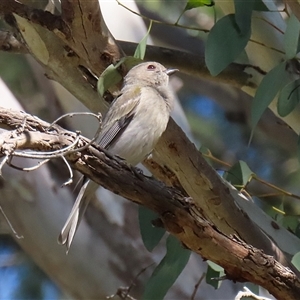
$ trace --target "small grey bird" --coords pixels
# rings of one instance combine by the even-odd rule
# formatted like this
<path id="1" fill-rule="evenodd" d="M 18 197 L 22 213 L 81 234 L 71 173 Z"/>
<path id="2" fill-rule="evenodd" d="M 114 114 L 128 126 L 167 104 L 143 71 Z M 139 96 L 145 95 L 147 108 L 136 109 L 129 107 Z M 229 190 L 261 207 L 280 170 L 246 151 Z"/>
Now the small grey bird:
<path id="1" fill-rule="evenodd" d="M 102 128 L 99 138 L 99 145 L 103 148 L 107 149 L 111 154 L 124 158 L 127 162 L 134 166 L 145 159 L 151 152 L 162 134 L 166 129 L 173 103 L 172 95 L 168 86 L 169 76 L 179 70 L 176 69 L 167 69 L 162 65 L 156 62 L 144 62 L 132 68 L 125 77 L 123 87 L 120 94 L 112 103 L 103 121 Z M 83 184 L 67 220 L 58 238 L 58 242 L 66 245 L 68 251 L 78 226 L 90 200 L 90 196 L 93 194 L 99 185 L 84 177 Z"/>

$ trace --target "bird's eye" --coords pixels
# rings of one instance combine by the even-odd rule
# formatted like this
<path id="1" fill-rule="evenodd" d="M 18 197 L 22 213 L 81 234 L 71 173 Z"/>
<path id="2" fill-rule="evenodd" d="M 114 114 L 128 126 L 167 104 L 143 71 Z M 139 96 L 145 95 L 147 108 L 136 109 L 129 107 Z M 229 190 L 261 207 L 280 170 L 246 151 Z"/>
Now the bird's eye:
<path id="1" fill-rule="evenodd" d="M 150 70 L 154 70 L 157 68 L 155 66 L 151 64 L 152 65 L 148 65 L 147 69 Z"/>

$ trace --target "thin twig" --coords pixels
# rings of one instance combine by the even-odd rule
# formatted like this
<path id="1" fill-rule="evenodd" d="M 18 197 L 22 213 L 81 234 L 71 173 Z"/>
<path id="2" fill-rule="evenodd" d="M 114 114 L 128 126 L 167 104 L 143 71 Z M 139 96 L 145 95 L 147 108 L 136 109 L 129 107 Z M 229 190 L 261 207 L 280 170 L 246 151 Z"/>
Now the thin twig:
<path id="1" fill-rule="evenodd" d="M 17 239 L 21 239 L 25 237 L 23 235 L 19 235 L 16 231 L 11 223 L 8 218 L 1 206 L 0 207 L 0 211 L 5 219 L 7 223 L 12 231 L 14 235 Z"/>
<path id="2" fill-rule="evenodd" d="M 36 170 L 43 165 L 47 163 L 50 159 L 44 159 L 43 161 L 36 163 L 38 164 L 32 167 L 19 167 L 11 163 L 11 159 L 6 163 L 9 165 L 9 166 L 13 168 L 21 171 L 25 171 L 28 172 Z M 11 158 L 13 157 L 9 157 Z"/>
<path id="3" fill-rule="evenodd" d="M 85 145 L 81 147 L 74 149 L 70 150 L 68 153 L 68 154 L 74 152 L 79 152 L 86 149 L 87 148 L 93 143 L 96 141 L 100 133 L 102 128 L 101 123 L 99 123 L 99 126 L 92 140 L 91 140 Z"/>
<path id="4" fill-rule="evenodd" d="M 28 158 L 37 159 L 45 159 L 58 158 L 62 156 L 63 155 L 67 155 L 65 154 L 70 153 L 70 150 L 74 148 L 78 142 L 80 138 L 80 132 L 77 131 L 76 134 L 77 134 L 76 138 L 73 143 L 66 147 L 65 148 L 53 151 L 45 152 L 41 152 L 33 151 L 29 152 L 25 151 L 14 151 L 13 154 L 15 156 Z"/>
<path id="5" fill-rule="evenodd" d="M 93 113 L 89 112 L 73 112 L 71 113 L 67 113 L 59 117 L 51 123 L 47 129 L 45 130 L 47 131 L 62 119 L 66 117 L 70 117 L 71 118 L 75 115 L 90 115 L 94 117 L 101 123 L 101 121 L 102 117 L 100 113 L 98 114 Z"/>
<path id="6" fill-rule="evenodd" d="M 269 21 L 262 17 L 255 17 L 260 20 L 261 20 L 269 25 L 276 30 L 282 34 L 286 33 L 283 31 L 278 27 Z"/>
<path id="7" fill-rule="evenodd" d="M 146 270 L 153 265 L 155 264 L 153 263 L 149 265 L 148 266 L 143 268 L 135 277 L 132 281 L 129 287 L 119 287 L 116 293 L 112 295 L 106 297 L 106 299 L 111 299 L 118 295 L 119 297 L 120 295 L 121 299 L 127 299 L 127 298 L 131 300 L 135 300 L 136 299 L 129 295 L 129 293 L 134 285 L 139 276 Z"/>
<path id="8" fill-rule="evenodd" d="M 204 279 L 206 275 L 205 271 L 201 276 L 196 284 L 193 292 L 191 296 L 191 300 L 194 300 L 198 289 L 203 279 Z"/>
<path id="9" fill-rule="evenodd" d="M 128 293 L 129 295 L 129 293 L 140 275 L 145 272 L 148 268 L 154 265 L 154 263 L 151 263 L 151 264 L 145 267 L 135 276 L 134 280 L 132 280 L 131 285 L 128 287 L 127 294 L 125 294 L 126 297 Z"/>
<path id="10" fill-rule="evenodd" d="M 0 176 L 2 176 L 2 169 L 4 165 L 9 159 L 10 155 L 8 153 L 1 162 L 0 165 Z"/>
<path id="11" fill-rule="evenodd" d="M 266 181 L 255 175 L 252 175 L 253 179 L 254 179 L 262 184 L 263 184 L 271 188 L 280 192 L 285 195 L 293 198 L 298 199 L 300 200 L 300 196 L 289 192 L 274 185 Z"/>
<path id="12" fill-rule="evenodd" d="M 97 114 L 96 114 L 89 112 L 74 112 L 72 113 L 68 113 L 61 116 L 55 120 L 55 121 L 50 124 L 47 130 L 53 126 L 56 123 L 63 118 L 69 116 L 69 117 L 73 117 L 73 115 L 89 115 L 93 116 L 99 121 L 99 125 L 97 130 L 92 140 L 91 139 L 88 143 L 81 147 L 74 149 L 70 150 L 66 153 L 63 155 L 69 154 L 75 152 L 79 152 L 86 149 L 87 148 L 93 143 L 96 141 L 101 131 L 102 127 L 102 117 L 101 113 Z"/>
<path id="13" fill-rule="evenodd" d="M 268 46 L 265 44 L 261 42 L 254 40 L 250 38 L 249 41 L 250 42 L 252 42 L 256 44 L 260 45 L 269 49 L 277 52 L 283 54 L 285 54 L 285 52 L 270 46 Z"/>
<path id="14" fill-rule="evenodd" d="M 64 156 L 61 156 L 61 157 L 65 163 L 68 169 L 69 173 L 69 180 L 64 183 L 63 183 L 61 187 L 63 187 L 67 185 L 70 185 L 73 181 L 73 172 L 71 167 L 70 166 L 70 165 Z"/>
<path id="15" fill-rule="evenodd" d="M 259 177 L 255 174 L 252 174 L 252 175 L 247 182 L 248 183 L 241 188 L 245 189 L 246 185 L 248 185 L 252 180 L 253 179 L 261 183 L 262 184 L 267 186 L 281 193 L 281 195 L 283 195 L 300 200 L 300 196 L 287 191 L 272 184 L 266 181 Z M 212 160 L 226 167 L 230 168 L 233 166 L 232 165 L 217 158 L 209 151 L 207 152 L 209 153 L 202 153 L 203 156 Z M 264 195 L 261 197 L 269 197 L 272 195 L 268 196 Z M 276 195 L 279 196 L 279 194 Z M 259 195 L 256 196 L 259 197 Z"/>
<path id="16" fill-rule="evenodd" d="M 141 14 L 127 7 L 118 0 L 116 0 L 117 3 L 124 8 L 130 12 L 146 20 L 151 21 L 154 23 L 161 24 L 169 26 L 177 27 L 185 29 L 198 31 L 208 33 L 210 32 L 210 29 L 203 29 L 195 27 L 188 26 L 177 24 L 178 20 L 174 23 L 172 23 L 156 20 Z M 265 47 L 269 49 L 280 53 L 285 54 L 284 52 L 280 50 L 273 47 L 269 46 L 266 45 L 261 42 L 251 39 L 249 39 L 249 41 L 260 45 Z M 279 28 L 263 19 L 262 20 L 266 22 L 271 26 L 272 26 L 279 31 L 282 32 Z M 215 22 L 216 24 L 216 19 Z"/>
<path id="17" fill-rule="evenodd" d="M 116 0 L 117 3 L 124 8 L 130 12 L 146 20 L 151 21 L 154 23 L 161 24 L 169 26 L 177 27 L 187 29 L 203 32 L 207 33 L 211 31 L 207 29 L 196 28 L 198 27 L 192 27 L 181 25 L 174 23 L 163 22 L 158 20 L 153 19 L 139 13 L 127 7 L 118 0 Z"/>

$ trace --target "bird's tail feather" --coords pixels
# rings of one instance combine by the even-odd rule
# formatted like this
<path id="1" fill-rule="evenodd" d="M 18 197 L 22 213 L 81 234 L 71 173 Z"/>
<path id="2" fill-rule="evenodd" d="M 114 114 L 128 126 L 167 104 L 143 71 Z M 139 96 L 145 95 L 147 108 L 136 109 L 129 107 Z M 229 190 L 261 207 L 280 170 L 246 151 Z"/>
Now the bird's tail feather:
<path id="1" fill-rule="evenodd" d="M 65 244 L 67 248 L 67 254 L 69 250 L 75 234 L 81 220 L 83 216 L 91 198 L 92 194 L 97 189 L 98 185 L 86 178 L 84 178 L 82 186 L 80 190 L 67 220 L 61 231 L 61 232 L 58 238 L 58 243 L 63 245 Z"/>

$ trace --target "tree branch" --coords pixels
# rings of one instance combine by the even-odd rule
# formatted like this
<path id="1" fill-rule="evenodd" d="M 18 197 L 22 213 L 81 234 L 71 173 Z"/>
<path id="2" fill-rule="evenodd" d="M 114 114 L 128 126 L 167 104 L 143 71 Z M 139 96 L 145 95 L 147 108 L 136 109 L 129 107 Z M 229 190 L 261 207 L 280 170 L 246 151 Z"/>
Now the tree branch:
<path id="1" fill-rule="evenodd" d="M 187 198 L 174 188 L 165 186 L 162 182 L 135 172 L 134 169 L 121 160 L 111 157 L 96 145 L 91 145 L 87 149 L 77 152 L 66 154 L 67 159 L 71 166 L 104 187 L 134 202 L 145 206 L 158 213 L 162 222 L 167 230 L 181 240 L 186 247 L 199 254 L 205 259 L 209 259 L 224 267 L 228 278 L 237 281 L 250 281 L 264 287 L 278 299 L 297 299 L 300 292 L 300 281 L 292 271 L 284 267 L 272 257 L 245 243 L 237 237 L 224 234 L 208 221 L 202 217 L 202 211 L 192 199 Z M 0 121 L 1 127 L 9 128 L 15 132 L 9 131 L 1 134 L 0 152 L 2 156 L 7 152 L 12 153 L 17 149 L 41 150 L 46 151 L 66 147 L 74 141 L 76 134 L 65 130 L 56 125 L 47 133 L 49 124 L 33 116 L 21 112 L 0 108 Z M 78 147 L 84 146 L 88 143 L 87 139 L 81 137 Z"/>
<path id="2" fill-rule="evenodd" d="M 237 235 L 247 242 L 263 250 L 268 254 L 274 254 L 279 259 L 283 256 L 279 249 L 273 243 L 261 230 L 265 232 L 275 241 L 280 240 L 277 236 L 284 235 L 288 241 L 294 241 L 292 236 L 280 227 L 276 230 L 272 228 L 270 220 L 257 208 L 227 183 L 222 181 L 218 175 L 205 161 L 195 147 L 187 138 L 175 122 L 171 120 L 167 130 L 156 147 L 156 159 L 162 165 L 166 165 L 176 176 L 187 194 L 195 201 L 187 204 L 182 198 L 183 203 L 179 202 L 179 207 L 173 203 L 171 207 L 167 206 L 169 213 L 165 215 L 161 212 L 163 221 L 167 229 L 178 237 L 189 247 L 205 257 L 211 256 L 213 260 L 219 263 L 220 255 L 214 251 L 224 254 L 229 262 L 227 269 L 232 277 L 238 269 L 234 267 L 241 258 L 247 260 L 249 249 L 245 248 L 239 252 L 232 246 L 229 236 L 233 234 Z M 117 61 L 123 53 L 109 37 L 109 33 L 102 27 L 98 34 L 102 36 L 102 44 L 95 40 L 101 38 L 95 34 L 87 35 L 84 28 L 93 28 L 93 23 L 104 25 L 100 10 L 98 15 L 92 13 L 97 1 L 63 1 L 63 22 L 59 21 L 51 32 L 50 24 L 39 23 L 40 17 L 35 19 L 30 18 L 31 14 L 20 10 L 26 8 L 17 6 L 14 14 L 6 15 L 6 19 L 18 30 L 25 41 L 30 52 L 45 68 L 48 76 L 59 82 L 64 86 L 93 112 L 104 111 L 106 107 L 103 101 L 98 101 L 98 95 L 83 78 L 82 74 L 79 70 L 81 65 L 88 69 L 93 68 L 94 73 L 99 75 L 112 60 Z M 87 159 L 82 155 L 74 160 L 69 158 L 73 167 L 88 175 L 97 182 L 114 189 L 113 180 L 100 172 L 103 168 L 106 172 L 119 165 L 114 160 L 108 161 L 104 164 L 95 159 L 93 153 L 86 153 Z M 141 184 L 150 195 L 144 206 L 152 203 L 152 189 L 148 190 L 141 183 L 151 184 L 146 179 L 131 178 L 142 194 Z M 13 13 L 13 9 L 7 10 L 13 1 L 1 1 L 0 13 Z M 211 247 L 207 253 L 203 249 L 197 238 L 202 235 L 203 240 Z M 234 250 L 243 255 L 233 259 L 229 252 Z M 126 198 L 135 196 L 128 191 L 123 193 Z M 97 52 L 87 60 L 89 50 Z M 75 34 L 78 41 L 73 41 L 69 34 Z M 248 274 L 241 274 L 241 278 L 249 280 Z M 219 245 L 226 249 L 226 255 L 220 250 Z M 263 279 L 255 279 L 253 273 L 249 273 L 256 282 Z M 292 242 L 279 245 L 284 248 Z M 188 63 L 193 66 L 195 57 Z M 123 182 L 124 178 L 112 177 Z M 243 80 L 247 83 L 249 78 L 245 76 Z M 86 43 L 93 48 L 87 50 Z M 142 201 L 134 197 L 132 201 Z M 283 257 L 282 262 L 289 265 Z M 99 151 L 93 147 L 90 151 Z M 209 222 L 203 220 L 203 214 Z M 260 225 L 260 229 L 251 219 Z M 75 24 L 79 16 L 79 24 Z M 195 209 L 196 215 L 191 214 Z M 38 16 L 43 15 L 40 10 Z M 210 225 L 214 224 L 218 230 Z M 204 227 L 198 228 L 199 224 Z"/>
<path id="3" fill-rule="evenodd" d="M 182 73 L 202 79 L 208 79 L 214 81 L 228 84 L 237 87 L 247 86 L 252 87 L 251 76 L 244 71 L 247 69 L 252 69 L 259 71 L 255 66 L 255 68 L 250 65 L 246 65 L 235 63 L 230 64 L 227 68 L 216 77 L 211 76 L 206 66 L 204 58 L 204 53 L 198 55 L 178 50 L 155 46 L 148 45 L 145 57 L 145 60 L 152 61 L 159 61 L 163 64 L 178 68 Z M 29 53 L 26 47 L 22 42 L 17 40 L 11 32 L 7 31 L 0 31 L 0 49 L 3 51 L 23 54 L 27 54 Z M 127 56 L 132 56 L 138 44 L 136 43 L 125 41 L 116 41 L 123 49 Z M 110 55 L 105 55 L 102 57 L 112 64 L 114 62 Z M 95 69 L 96 65 L 89 69 Z M 86 50 L 90 48 L 85 45 Z"/>
<path id="4" fill-rule="evenodd" d="M 11 17 L 12 13 L 29 21 L 33 24 L 37 24 L 48 29 L 49 31 L 53 31 L 57 30 L 66 35 L 69 35 L 70 33 L 67 27 L 59 16 L 54 15 L 49 12 L 38 9 L 32 8 L 20 2 L 12 0 L 5 1 L 0 1 L 0 13 L 5 16 L 5 20 L 6 20 L 8 24 L 13 25 L 14 20 Z"/>
<path id="5" fill-rule="evenodd" d="M 202 79 L 208 79 L 214 81 L 231 85 L 237 87 L 248 86 L 253 88 L 254 86 L 251 80 L 251 76 L 246 71 L 247 69 L 251 69 L 257 72 L 264 72 L 264 71 L 250 65 L 245 65 L 236 63 L 232 63 L 216 77 L 212 76 L 206 66 L 204 55 L 204 53 L 193 54 L 188 52 L 167 48 L 149 45 L 147 45 L 147 49 L 145 57 L 145 60 L 159 61 L 163 64 L 178 68 L 182 73 Z M 137 44 L 125 41 L 117 41 L 127 55 L 133 55 Z"/>
<path id="6" fill-rule="evenodd" d="M 112 63 L 116 63 L 120 58 L 123 49 L 127 55 L 133 55 L 137 44 L 129 42 L 117 41 L 121 48 L 119 49 L 114 46 L 113 39 L 104 23 L 102 18 L 98 19 L 101 13 L 98 2 L 90 1 L 74 1 L 77 3 L 65 1 L 62 2 L 62 17 L 51 15 L 49 12 L 32 8 L 17 2 L 12 0 L 0 2 L 0 14 L 13 14 L 23 18 L 33 25 L 39 25 L 46 28 L 57 35 L 62 41 L 66 43 L 72 52 L 71 56 L 76 55 L 82 61 L 76 63 L 82 64 L 99 76 L 105 67 Z M 246 86 L 253 87 L 251 80 L 251 76 L 244 70 L 251 69 L 260 73 L 258 66 L 245 65 L 233 63 L 217 77 L 211 76 L 205 64 L 204 57 L 204 52 L 196 55 L 187 52 L 166 48 L 148 45 L 145 59 L 159 61 L 164 64 L 179 68 L 181 72 L 194 76 L 229 84 L 238 87 Z M 7 19 L 10 24 L 15 23 L 9 18 Z M 64 52 L 68 49 L 64 48 Z"/>

